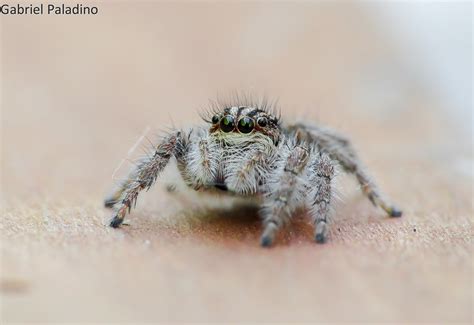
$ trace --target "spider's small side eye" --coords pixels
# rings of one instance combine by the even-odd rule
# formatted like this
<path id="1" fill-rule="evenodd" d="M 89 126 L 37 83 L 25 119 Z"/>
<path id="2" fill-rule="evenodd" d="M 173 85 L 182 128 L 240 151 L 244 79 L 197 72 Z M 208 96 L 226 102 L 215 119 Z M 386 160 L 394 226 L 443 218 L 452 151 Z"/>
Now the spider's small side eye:
<path id="1" fill-rule="evenodd" d="M 240 119 L 238 123 L 238 128 L 239 132 L 244 133 L 249 133 L 253 131 L 254 127 L 254 121 L 252 118 L 246 117 L 244 117 Z"/>
<path id="2" fill-rule="evenodd" d="M 230 115 L 227 115 L 223 117 L 220 122 L 220 129 L 224 132 L 230 132 L 234 130 L 234 117 Z"/>
<path id="3" fill-rule="evenodd" d="M 220 119 L 218 115 L 214 115 L 211 120 L 212 124 L 216 124 L 219 123 Z"/>
<path id="4" fill-rule="evenodd" d="M 257 119 L 257 123 L 260 127 L 264 127 L 267 126 L 268 122 L 267 118 L 265 117 L 260 117 Z"/>

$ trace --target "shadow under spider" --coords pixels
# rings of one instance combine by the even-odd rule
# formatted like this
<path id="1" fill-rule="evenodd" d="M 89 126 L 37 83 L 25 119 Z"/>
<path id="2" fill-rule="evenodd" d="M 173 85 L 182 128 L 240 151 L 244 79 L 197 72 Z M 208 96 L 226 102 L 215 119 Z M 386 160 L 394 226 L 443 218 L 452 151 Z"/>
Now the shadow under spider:
<path id="1" fill-rule="evenodd" d="M 263 228 L 261 219 L 258 212 L 258 206 L 249 204 L 237 204 L 231 207 L 222 208 L 220 207 L 189 211 L 185 210 L 181 217 L 174 228 L 179 233 L 184 236 L 221 242 L 247 242 L 253 245 L 258 245 Z M 294 213 L 288 224 L 283 226 L 277 235 L 275 245 L 285 245 L 297 238 L 306 238 L 305 241 L 311 242 L 312 234 L 313 230 L 308 216 L 302 210 Z M 156 225 L 156 219 L 153 223 Z"/>

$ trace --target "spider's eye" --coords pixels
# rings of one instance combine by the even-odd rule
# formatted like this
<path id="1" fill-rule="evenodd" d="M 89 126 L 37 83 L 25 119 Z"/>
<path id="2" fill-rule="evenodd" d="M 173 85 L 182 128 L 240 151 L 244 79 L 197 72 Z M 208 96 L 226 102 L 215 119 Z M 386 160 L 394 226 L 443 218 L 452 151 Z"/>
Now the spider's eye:
<path id="1" fill-rule="evenodd" d="M 220 127 L 223 132 L 231 132 L 234 128 L 234 117 L 230 115 L 225 115 L 220 122 Z"/>
<path id="2" fill-rule="evenodd" d="M 267 118 L 265 117 L 260 117 L 257 119 L 257 123 L 260 127 L 264 127 L 267 126 L 268 122 Z"/>
<path id="3" fill-rule="evenodd" d="M 242 133 L 251 133 L 254 128 L 254 120 L 248 117 L 244 117 L 240 119 L 238 123 L 238 130 Z"/>
<path id="4" fill-rule="evenodd" d="M 218 115 L 214 115 L 211 120 L 212 123 L 215 124 L 219 123 L 220 118 L 219 117 Z"/>

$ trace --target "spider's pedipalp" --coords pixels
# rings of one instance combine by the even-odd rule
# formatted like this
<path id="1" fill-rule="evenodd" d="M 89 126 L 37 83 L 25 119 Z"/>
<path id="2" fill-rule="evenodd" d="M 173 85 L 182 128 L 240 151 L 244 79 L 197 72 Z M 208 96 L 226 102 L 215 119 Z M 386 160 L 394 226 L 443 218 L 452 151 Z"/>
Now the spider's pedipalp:
<path id="1" fill-rule="evenodd" d="M 218 174 L 219 170 L 218 164 L 221 157 L 221 150 L 217 142 L 203 129 L 196 129 L 189 141 L 186 153 L 180 156 L 178 160 L 178 166 L 181 172 L 182 177 L 187 184 L 196 190 L 205 187 L 219 176 Z"/>

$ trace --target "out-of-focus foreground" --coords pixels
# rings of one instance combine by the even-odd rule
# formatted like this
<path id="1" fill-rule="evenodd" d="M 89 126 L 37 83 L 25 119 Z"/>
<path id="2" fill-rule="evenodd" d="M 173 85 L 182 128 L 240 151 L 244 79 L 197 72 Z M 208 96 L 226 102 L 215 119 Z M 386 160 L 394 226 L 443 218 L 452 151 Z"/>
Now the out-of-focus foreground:
<path id="1" fill-rule="evenodd" d="M 149 3 L 100 3 L 98 16 L 58 17 L 1 17 L 2 139 L 1 293 L 1 318 L 5 321 L 238 321 L 383 321 L 472 322 L 472 181 L 472 155 L 470 89 L 462 81 L 457 88 L 429 82 L 420 66 L 439 53 L 424 47 L 420 52 L 402 44 L 387 26 L 405 26 L 408 18 L 398 14 L 385 19 L 380 8 L 346 3 Z M 239 213 L 223 215 L 192 215 L 180 196 L 171 199 L 160 184 L 139 199 L 138 207 L 128 219 L 131 225 L 114 231 L 105 226 L 110 214 L 102 206 L 102 199 L 112 183 L 111 174 L 146 128 L 158 129 L 200 122 L 197 113 L 211 98 L 238 90 L 278 97 L 284 118 L 308 118 L 334 127 L 349 135 L 382 188 L 404 209 L 404 217 L 390 220 L 363 198 L 353 179 L 340 175 L 342 200 L 336 210 L 328 244 L 314 245 L 311 226 L 303 215 L 281 232 L 274 249 L 259 248 L 260 223 L 257 217 Z M 458 24 L 445 46 L 461 46 L 450 67 L 466 66 L 464 81 L 471 83 L 471 42 Z M 428 11 L 436 7 L 447 17 L 471 10 L 470 4 L 425 4 Z M 449 106 L 442 89 L 467 89 L 459 108 Z M 427 26 L 415 19 L 413 34 Z"/>

